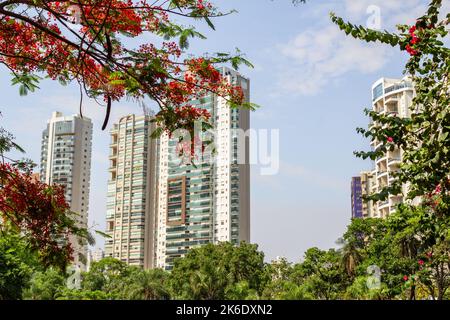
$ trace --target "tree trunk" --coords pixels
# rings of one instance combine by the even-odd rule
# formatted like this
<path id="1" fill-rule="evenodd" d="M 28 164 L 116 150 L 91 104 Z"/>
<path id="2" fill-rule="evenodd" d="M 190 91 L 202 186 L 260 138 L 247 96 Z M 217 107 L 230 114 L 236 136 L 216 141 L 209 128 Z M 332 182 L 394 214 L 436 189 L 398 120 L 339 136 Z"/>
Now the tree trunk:
<path id="1" fill-rule="evenodd" d="M 438 273 L 437 274 L 437 280 L 438 296 L 438 300 L 443 300 L 445 290 L 444 285 L 444 275 L 445 273 L 443 264 L 439 264 L 437 268 Z"/>
<path id="2" fill-rule="evenodd" d="M 410 300 L 416 300 L 416 293 L 415 286 L 414 284 L 411 288 L 410 295 Z"/>

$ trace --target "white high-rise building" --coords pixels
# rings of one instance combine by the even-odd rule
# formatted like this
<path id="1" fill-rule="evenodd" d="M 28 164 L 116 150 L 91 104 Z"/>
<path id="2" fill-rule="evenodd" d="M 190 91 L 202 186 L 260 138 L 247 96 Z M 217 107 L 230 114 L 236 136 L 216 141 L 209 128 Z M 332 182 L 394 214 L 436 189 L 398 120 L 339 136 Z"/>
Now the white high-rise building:
<path id="1" fill-rule="evenodd" d="M 415 93 L 413 84 L 408 77 L 401 79 L 391 79 L 383 78 L 374 83 L 372 91 L 373 110 L 378 113 L 396 116 L 402 118 L 407 118 L 411 117 L 411 110 L 412 102 Z M 381 158 L 375 160 L 373 173 L 370 178 L 371 193 L 378 193 L 385 187 L 391 184 L 394 180 L 392 173 L 398 171 L 402 158 L 402 150 L 396 147 L 393 151 L 389 151 Z M 407 192 L 407 186 L 405 185 L 401 194 L 397 195 L 390 195 L 386 201 L 379 201 L 372 204 L 368 204 L 368 209 L 370 206 L 370 217 L 376 217 L 383 218 L 395 211 L 396 205 L 404 201 L 404 196 Z M 373 149 L 378 148 L 383 142 L 376 139 L 370 142 Z M 376 122 L 370 125 L 378 125 Z"/>
<path id="2" fill-rule="evenodd" d="M 197 162 L 194 158 L 194 164 L 179 164 L 177 157 L 177 141 L 166 134 L 161 136 L 158 179 L 158 196 L 155 249 L 155 267 L 171 270 L 175 258 L 183 257 L 190 249 L 209 243 L 230 242 L 237 245 L 242 241 L 250 242 L 250 177 L 248 136 L 238 134 L 248 130 L 250 125 L 250 111 L 243 108 L 231 109 L 224 98 L 211 93 L 201 99 L 189 101 L 191 105 L 209 111 L 215 134 L 213 141 L 216 148 L 216 161 L 210 161 L 209 157 Z M 250 94 L 250 81 L 227 67 L 219 70 L 229 83 L 242 88 L 248 102 Z M 238 148 L 245 153 L 244 159 L 239 159 Z"/>
<path id="3" fill-rule="evenodd" d="M 157 178 L 156 174 L 157 158 L 157 146 L 158 140 L 151 138 L 152 129 L 154 125 L 150 116 L 143 116 L 129 115 L 121 118 L 112 128 L 109 160 L 110 160 L 107 201 L 106 224 L 106 233 L 111 237 L 105 240 L 105 256 L 113 257 L 129 264 L 152 269 L 154 262 L 154 225 L 155 215 Z"/>
<path id="4" fill-rule="evenodd" d="M 87 228 L 88 224 L 89 195 L 90 187 L 91 150 L 92 148 L 92 123 L 90 119 L 86 118 L 82 118 L 78 115 L 66 116 L 59 112 L 53 112 L 51 119 L 48 121 L 47 128 L 43 131 L 42 138 L 41 167 L 40 180 L 48 184 L 57 184 L 65 187 L 65 195 L 67 200 L 70 205 L 70 210 L 76 214 L 76 221 L 79 227 Z M 87 256 L 87 245 L 79 244 L 78 239 L 70 238 L 74 251 L 74 265 L 84 270 L 85 266 L 84 260 Z"/>

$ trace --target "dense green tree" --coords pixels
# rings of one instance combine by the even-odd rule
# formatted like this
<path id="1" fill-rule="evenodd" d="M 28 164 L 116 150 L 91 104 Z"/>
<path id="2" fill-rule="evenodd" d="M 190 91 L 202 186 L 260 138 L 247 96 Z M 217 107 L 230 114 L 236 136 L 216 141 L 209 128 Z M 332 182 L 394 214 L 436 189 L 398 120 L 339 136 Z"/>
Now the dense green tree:
<path id="1" fill-rule="evenodd" d="M 162 269 L 143 270 L 142 268 L 134 266 L 129 266 L 125 263 L 119 260 L 108 257 L 93 263 L 89 271 L 82 274 L 81 290 L 66 290 L 62 298 L 70 299 L 70 297 L 77 297 L 77 299 L 95 299 L 97 294 L 88 295 L 89 292 L 94 293 L 102 293 L 99 297 L 103 299 L 140 300 L 161 300 L 170 299 L 170 289 L 168 283 L 168 273 Z"/>
<path id="2" fill-rule="evenodd" d="M 48 268 L 45 272 L 38 272 L 34 274 L 30 282 L 29 287 L 24 293 L 24 299 L 41 300 L 54 300 L 58 298 L 63 290 L 66 288 L 66 279 L 65 275 L 58 270 L 52 268 Z"/>
<path id="3" fill-rule="evenodd" d="M 448 235 L 450 227 L 450 217 L 446 215 L 441 215 L 437 214 L 433 207 L 425 202 L 425 204 L 413 207 L 405 205 L 399 206 L 397 214 L 388 219 L 395 238 L 395 243 L 400 247 L 400 255 L 402 259 L 408 259 L 409 265 L 407 276 L 409 278 L 407 283 L 410 288 L 412 297 L 415 297 L 415 290 L 416 286 L 420 286 L 428 291 L 428 295 L 434 299 L 443 299 L 450 285 L 450 243 Z"/>
<path id="4" fill-rule="evenodd" d="M 282 257 L 272 261 L 271 263 L 266 265 L 265 272 L 266 272 L 268 277 L 273 280 L 286 280 L 290 279 L 290 277 L 293 271 L 293 265 L 286 258 Z"/>
<path id="5" fill-rule="evenodd" d="M 165 271 L 160 269 L 144 270 L 137 267 L 133 267 L 124 283 L 124 286 L 121 297 L 125 299 L 136 300 L 166 300 L 170 299 L 170 294 L 168 284 L 168 273 Z"/>
<path id="6" fill-rule="evenodd" d="M 260 297 L 258 293 L 255 289 L 250 288 L 249 283 L 246 281 L 241 281 L 233 285 L 228 286 L 225 292 L 225 298 L 228 300 L 258 300 Z"/>
<path id="7" fill-rule="evenodd" d="M 97 291 L 81 290 L 65 288 L 60 293 L 57 298 L 57 300 L 110 300 L 111 296 L 106 293 L 107 292 L 96 290 Z"/>
<path id="8" fill-rule="evenodd" d="M 21 299 L 24 288 L 26 288 L 33 272 L 33 267 L 36 263 L 37 259 L 27 247 L 27 243 L 18 235 L 14 233 L 4 232 L 0 232 L 0 300 L 12 300 Z"/>
<path id="9" fill-rule="evenodd" d="M 309 292 L 317 299 L 322 299 L 329 300 L 339 298 L 341 294 L 345 289 L 348 282 L 348 277 L 341 262 L 342 258 L 338 250 L 332 249 L 325 251 L 315 248 L 311 248 L 306 251 L 303 262 L 294 266 L 294 272 L 298 277 L 303 278 L 302 285 L 306 287 Z"/>
<path id="10" fill-rule="evenodd" d="M 351 285 L 346 288 L 346 291 L 343 296 L 344 299 L 359 300 L 381 300 L 385 299 L 388 295 L 387 291 L 388 289 L 386 284 L 382 282 L 379 287 L 371 288 L 368 287 L 369 276 L 359 276 L 354 279 Z"/>
<path id="11" fill-rule="evenodd" d="M 88 272 L 82 274 L 81 289 L 85 291 L 102 291 L 111 296 L 119 298 L 123 290 L 125 282 L 131 271 L 127 264 L 119 260 L 109 257 L 108 257 L 96 262 L 94 262 Z"/>
<path id="12" fill-rule="evenodd" d="M 382 239 L 386 232 L 383 221 L 380 219 L 366 218 L 368 219 L 353 219 L 351 222 L 342 238 L 338 240 L 338 243 L 342 245 L 341 251 L 342 257 L 342 262 L 349 277 L 352 278 L 358 273 L 358 266 L 360 266 L 363 259 L 367 257 L 368 253 L 367 251 L 371 244 Z"/>
<path id="13" fill-rule="evenodd" d="M 218 245 L 209 244 L 192 250 L 184 258 L 176 260 L 170 278 L 170 283 L 173 294 L 175 298 L 191 299 L 222 299 L 226 298 L 226 292 L 231 292 L 231 288 L 242 281 L 246 281 L 250 290 L 262 291 L 264 280 L 264 257 L 263 253 L 257 250 L 257 245 L 243 243 L 239 246 L 235 246 L 230 243 L 222 243 Z"/>

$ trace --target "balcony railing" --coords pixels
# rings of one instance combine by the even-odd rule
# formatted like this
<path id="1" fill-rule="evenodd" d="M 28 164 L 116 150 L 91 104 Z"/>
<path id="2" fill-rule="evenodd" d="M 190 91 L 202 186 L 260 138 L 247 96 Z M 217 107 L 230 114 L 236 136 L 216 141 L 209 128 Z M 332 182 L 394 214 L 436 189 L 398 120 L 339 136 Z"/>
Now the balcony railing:
<path id="1" fill-rule="evenodd" d="M 387 114 L 390 115 L 398 115 L 399 114 L 398 110 L 387 110 Z"/>
<path id="2" fill-rule="evenodd" d="M 382 208 L 387 206 L 388 204 L 389 206 L 389 200 L 384 200 L 386 201 L 380 201 L 378 205 L 379 208 Z"/>
<path id="3" fill-rule="evenodd" d="M 386 88 L 385 90 L 385 94 L 387 94 L 394 91 L 406 88 L 413 88 L 413 86 L 412 82 L 408 81 L 405 81 L 399 84 L 395 84 L 391 86 Z"/>
<path id="4" fill-rule="evenodd" d="M 396 163 L 401 162 L 401 158 L 399 157 L 393 157 L 388 159 L 388 164 L 390 165 Z"/>
<path id="5" fill-rule="evenodd" d="M 388 104 L 398 103 L 399 99 L 397 96 L 390 96 L 385 99 L 385 103 Z"/>
<path id="6" fill-rule="evenodd" d="M 385 175 L 387 175 L 388 171 L 378 171 L 377 174 L 378 179 L 379 178 Z"/>

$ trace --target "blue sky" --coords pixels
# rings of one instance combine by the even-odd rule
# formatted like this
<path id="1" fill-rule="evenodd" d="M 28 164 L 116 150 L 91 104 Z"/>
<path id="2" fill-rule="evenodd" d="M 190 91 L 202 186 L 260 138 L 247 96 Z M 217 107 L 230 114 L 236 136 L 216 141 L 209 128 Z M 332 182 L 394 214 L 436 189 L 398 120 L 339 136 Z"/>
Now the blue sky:
<path id="1" fill-rule="evenodd" d="M 269 260 L 282 255 L 297 262 L 309 247 L 329 248 L 335 246 L 335 242 L 343 233 L 350 220 L 350 178 L 360 171 L 371 168 L 371 163 L 354 157 L 353 151 L 367 149 L 369 144 L 356 133 L 355 128 L 367 125 L 368 121 L 363 112 L 364 107 L 370 107 L 372 83 L 381 77 L 401 77 L 406 55 L 395 49 L 375 44 L 367 45 L 347 37 L 331 23 L 328 13 L 333 11 L 355 23 L 365 24 L 369 16 L 366 11 L 370 5 L 377 5 L 381 10 L 381 28 L 391 30 L 398 23 L 412 23 L 413 19 L 426 10 L 426 0 L 311 0 L 309 4 L 295 7 L 287 0 L 216 0 L 215 3 L 225 11 L 234 8 L 239 12 L 216 20 L 216 31 L 209 30 L 203 25 L 197 26 L 209 39 L 191 41 L 190 50 L 195 53 L 223 51 L 232 51 L 237 47 L 255 64 L 255 69 L 242 68 L 241 73 L 250 78 L 252 101 L 262 106 L 251 117 L 252 128 L 280 129 L 280 173 L 273 176 L 260 176 L 258 167 L 252 167 L 251 206 L 251 241 L 259 244 Z M 64 87 L 49 81 L 43 82 L 39 91 L 21 98 L 16 87 L 11 87 L 7 71 L 0 66 L 0 110 L 3 115 L 0 124 L 15 135 L 19 144 L 25 148 L 28 157 L 39 163 L 41 134 L 52 111 L 58 110 L 70 115 L 78 112 L 78 88 L 74 86 Z M 90 203 L 90 224 L 101 230 L 105 229 L 105 218 L 109 131 L 100 131 L 104 110 L 92 102 L 85 102 L 84 113 L 94 121 L 93 158 Z M 141 113 L 140 106 L 131 102 L 124 101 L 114 105 L 112 120 L 131 112 Z M 450 0 L 444 0 L 447 13 L 450 6 Z M 102 246 L 104 242 L 100 238 L 97 245 Z"/>

